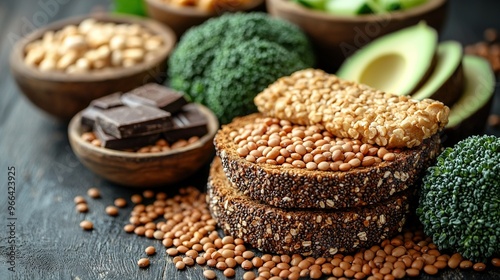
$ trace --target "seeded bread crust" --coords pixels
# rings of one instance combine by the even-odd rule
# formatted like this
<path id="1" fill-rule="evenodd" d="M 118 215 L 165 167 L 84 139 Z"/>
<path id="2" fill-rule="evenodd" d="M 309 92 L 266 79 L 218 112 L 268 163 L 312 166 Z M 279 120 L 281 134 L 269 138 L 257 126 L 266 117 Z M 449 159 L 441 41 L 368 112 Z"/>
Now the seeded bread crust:
<path id="1" fill-rule="evenodd" d="M 373 205 L 342 210 L 317 210 L 285 209 L 274 207 L 252 199 L 238 191 L 227 179 L 222 169 L 220 159 L 215 158 L 211 167 L 207 188 L 207 200 L 211 213 L 225 233 L 243 240 L 261 251 L 279 254 L 293 254 L 297 253 L 305 256 L 324 257 L 331 257 L 337 253 L 350 252 L 359 248 L 367 248 L 401 231 L 406 215 L 409 211 L 409 204 L 410 190 L 395 194 L 389 199 Z"/>
<path id="2" fill-rule="evenodd" d="M 229 137 L 230 132 L 255 121 L 257 117 L 264 117 L 259 114 L 253 114 L 244 117 L 238 118 L 231 123 L 222 127 L 216 135 L 214 141 L 217 153 L 221 159 L 225 174 L 238 190 L 252 198 L 280 208 L 301 208 L 334 209 L 362 206 L 376 203 L 386 199 L 396 193 L 412 187 L 418 180 L 423 170 L 431 164 L 440 150 L 440 140 L 438 134 L 426 140 L 420 145 L 411 149 L 403 149 L 401 153 L 396 153 L 396 160 L 389 162 L 385 161 L 370 167 L 359 167 L 345 172 L 341 171 L 312 171 L 302 168 L 285 168 L 281 166 L 262 163 L 252 163 L 239 156 L 237 152 L 238 147 Z"/>

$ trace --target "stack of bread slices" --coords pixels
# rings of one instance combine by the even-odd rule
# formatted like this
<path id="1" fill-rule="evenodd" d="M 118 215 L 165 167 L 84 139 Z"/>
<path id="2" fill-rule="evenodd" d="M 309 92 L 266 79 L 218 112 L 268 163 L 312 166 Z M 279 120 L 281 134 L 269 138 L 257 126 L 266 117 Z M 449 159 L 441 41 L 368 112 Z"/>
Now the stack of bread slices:
<path id="1" fill-rule="evenodd" d="M 418 101 L 373 89 L 366 86 L 342 80 L 321 70 L 307 69 L 279 79 L 258 95 L 255 100 L 259 113 L 237 118 L 231 123 L 222 127 L 214 139 L 217 155 L 211 166 L 207 198 L 211 212 L 225 233 L 240 238 L 262 251 L 280 254 L 300 254 L 306 256 L 325 257 L 369 247 L 401 231 L 409 211 L 410 202 L 423 171 L 432 163 L 441 148 L 438 134 L 447 123 L 449 109 L 440 102 L 429 99 Z"/>

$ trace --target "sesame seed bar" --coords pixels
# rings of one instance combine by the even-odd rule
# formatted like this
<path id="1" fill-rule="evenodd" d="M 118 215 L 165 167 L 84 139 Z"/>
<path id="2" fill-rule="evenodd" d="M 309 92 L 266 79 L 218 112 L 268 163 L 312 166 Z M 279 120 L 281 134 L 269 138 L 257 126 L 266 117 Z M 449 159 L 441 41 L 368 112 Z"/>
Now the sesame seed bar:
<path id="1" fill-rule="evenodd" d="M 280 118 L 297 124 L 306 125 L 322 124 L 330 133 L 336 136 L 360 140 L 364 143 L 373 144 L 390 148 L 415 147 L 445 127 L 448 121 L 449 108 L 439 101 L 428 99 L 418 101 L 406 96 L 401 96 L 376 90 L 367 86 L 353 82 L 344 80 L 320 70 L 312 69 L 305 69 L 281 78 L 257 95 L 254 101 L 259 111 L 267 116 Z"/>

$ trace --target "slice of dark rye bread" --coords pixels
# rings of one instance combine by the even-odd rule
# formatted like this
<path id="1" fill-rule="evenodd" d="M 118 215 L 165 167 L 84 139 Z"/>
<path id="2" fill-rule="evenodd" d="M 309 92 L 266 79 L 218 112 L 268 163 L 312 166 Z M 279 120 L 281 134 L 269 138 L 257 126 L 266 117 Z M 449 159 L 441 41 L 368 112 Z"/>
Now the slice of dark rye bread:
<path id="1" fill-rule="evenodd" d="M 369 206 L 351 208 L 342 210 L 336 209 L 313 210 L 295 209 L 285 209 L 272 206 L 250 198 L 237 190 L 224 174 L 220 160 L 217 156 L 212 163 L 207 188 L 207 201 L 212 215 L 225 233 L 243 240 L 261 251 L 282 254 L 293 254 L 297 253 L 305 256 L 324 257 L 331 257 L 337 253 L 350 252 L 359 248 L 367 248 L 401 231 L 406 215 L 409 211 L 409 204 L 410 190 L 395 194 L 385 201 Z"/>
<path id="2" fill-rule="evenodd" d="M 404 149 L 397 154 L 394 161 L 384 161 L 371 167 L 359 167 L 345 172 L 341 171 L 310 171 L 304 168 L 285 168 L 280 165 L 274 165 L 262 163 L 252 163 L 239 156 L 237 152 L 238 145 L 230 138 L 230 132 L 253 122 L 262 115 L 257 113 L 243 117 L 237 118 L 231 123 L 222 127 L 216 135 L 214 141 L 217 154 L 221 159 L 225 174 L 238 189 L 243 194 L 271 205 L 283 208 L 330 208 L 335 209 L 373 204 L 388 198 L 393 194 L 409 188 L 419 181 L 422 172 L 432 163 L 441 150 L 440 139 L 437 134 L 426 140 L 420 145 L 411 149 Z"/>

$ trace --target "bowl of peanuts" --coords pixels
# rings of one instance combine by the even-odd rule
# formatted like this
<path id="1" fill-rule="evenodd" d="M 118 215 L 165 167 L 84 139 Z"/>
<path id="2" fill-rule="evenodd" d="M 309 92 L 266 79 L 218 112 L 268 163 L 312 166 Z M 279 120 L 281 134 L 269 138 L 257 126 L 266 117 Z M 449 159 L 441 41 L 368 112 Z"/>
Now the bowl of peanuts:
<path id="1" fill-rule="evenodd" d="M 190 176 L 211 160 L 215 153 L 213 139 L 219 127 L 218 120 L 211 110 L 199 104 L 195 104 L 207 120 L 207 133 L 199 137 L 184 139 L 169 143 L 161 139 L 154 144 L 132 150 L 117 150 L 103 147 L 93 142 L 92 135 L 81 123 L 82 113 L 75 115 L 68 125 L 68 138 L 73 151 L 82 164 L 95 173 L 107 180 L 123 186 L 142 188 L 169 185 L 176 183 Z"/>
<path id="2" fill-rule="evenodd" d="M 179 38 L 187 29 L 193 26 L 199 25 L 208 19 L 226 12 L 251 11 L 264 9 L 264 0 L 145 0 L 146 8 L 148 16 L 165 24 L 172 28 Z"/>
<path id="3" fill-rule="evenodd" d="M 56 22 L 36 30 L 18 41 L 13 48 L 10 58 L 10 65 L 15 81 L 22 92 L 33 104 L 61 121 L 68 121 L 77 113 L 87 106 L 94 99 L 116 92 L 124 92 L 150 82 L 162 83 L 166 77 L 166 62 L 177 40 L 175 33 L 168 27 L 153 20 L 143 19 L 130 16 L 122 16 L 103 14 L 75 17 Z"/>

